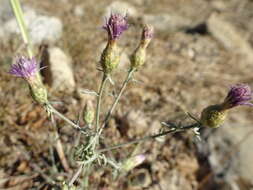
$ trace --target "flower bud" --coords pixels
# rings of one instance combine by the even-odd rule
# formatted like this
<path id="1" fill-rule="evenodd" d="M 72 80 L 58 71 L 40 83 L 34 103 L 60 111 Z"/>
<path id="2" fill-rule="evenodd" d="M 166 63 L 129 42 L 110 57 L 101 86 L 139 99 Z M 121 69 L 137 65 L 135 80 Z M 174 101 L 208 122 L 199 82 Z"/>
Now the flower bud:
<path id="1" fill-rule="evenodd" d="M 233 86 L 232 86 L 227 96 L 222 104 L 223 109 L 230 109 L 237 106 L 242 105 L 246 105 L 253 106 L 253 104 L 249 102 L 252 100 L 252 92 L 249 86 L 245 84 L 238 84 Z"/>
<path id="2" fill-rule="evenodd" d="M 201 114 L 201 118 L 200 122 L 201 122 L 203 126 L 214 128 L 216 128 L 223 124 L 225 120 L 227 115 L 227 111 L 222 109 L 222 106 L 217 104 L 218 105 L 213 105 L 209 106 L 203 110 Z"/>
<path id="3" fill-rule="evenodd" d="M 108 34 L 109 41 L 118 39 L 124 31 L 128 29 L 127 17 L 119 14 L 111 14 L 110 18 L 108 19 L 103 27 L 107 32 Z"/>
<path id="4" fill-rule="evenodd" d="M 47 91 L 45 87 L 42 83 L 41 81 L 36 81 L 39 83 L 31 83 L 29 86 L 31 95 L 35 101 L 43 105 L 48 104 L 47 93 Z"/>
<path id="5" fill-rule="evenodd" d="M 145 63 L 146 59 L 146 49 L 151 40 L 153 36 L 153 27 L 148 25 L 145 25 L 143 29 L 142 34 L 141 40 L 139 45 L 131 56 L 130 59 L 131 63 L 131 67 L 132 69 L 136 69 L 143 65 Z"/>
<path id="6" fill-rule="evenodd" d="M 95 115 L 94 108 L 92 103 L 89 99 L 89 102 L 88 100 L 84 108 L 83 115 L 84 122 L 89 126 L 91 126 L 92 123 L 94 119 Z"/>
<path id="7" fill-rule="evenodd" d="M 32 96 L 35 101 L 41 104 L 47 104 L 48 102 L 47 95 L 47 91 L 43 84 L 42 83 L 41 78 L 39 72 L 39 66 L 35 58 L 27 58 L 23 56 L 19 57 L 18 57 L 16 61 L 16 64 L 12 64 L 11 68 L 9 72 L 9 73 L 17 77 L 20 77 L 27 81 L 27 82 L 29 85 L 30 91 Z"/>
<path id="8" fill-rule="evenodd" d="M 120 54 L 119 50 L 115 41 L 108 41 L 108 43 L 101 56 L 100 62 L 103 69 L 103 72 L 108 75 L 114 70 L 118 67 L 120 60 Z"/>
<path id="9" fill-rule="evenodd" d="M 128 29 L 128 25 L 126 17 L 119 14 L 111 14 L 110 18 L 108 19 L 103 27 L 107 32 L 108 34 L 108 42 L 106 47 L 103 51 L 100 61 L 102 67 L 105 74 L 109 75 L 114 69 L 116 69 L 119 63 L 120 59 L 120 52 L 118 48 L 116 43 L 117 39 L 121 36 L 124 31 Z"/>
<path id="10" fill-rule="evenodd" d="M 131 170 L 139 165 L 143 163 L 146 158 L 147 157 L 143 154 L 139 154 L 139 155 L 134 156 L 127 159 L 122 163 L 121 168 L 123 171 L 127 172 Z"/>

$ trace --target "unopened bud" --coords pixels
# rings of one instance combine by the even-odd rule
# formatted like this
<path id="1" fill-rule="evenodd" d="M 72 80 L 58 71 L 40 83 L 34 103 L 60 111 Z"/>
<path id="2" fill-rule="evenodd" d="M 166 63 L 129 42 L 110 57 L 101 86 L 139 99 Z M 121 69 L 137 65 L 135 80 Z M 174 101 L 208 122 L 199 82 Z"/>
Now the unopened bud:
<path id="1" fill-rule="evenodd" d="M 201 118 L 200 122 L 201 122 L 203 126 L 214 128 L 216 128 L 220 126 L 224 123 L 225 120 L 227 115 L 227 111 L 223 109 L 221 105 L 211 105 L 204 109 L 201 114 Z"/>
<path id="2" fill-rule="evenodd" d="M 120 60 L 120 52 L 115 41 L 108 41 L 107 45 L 106 47 L 102 53 L 100 61 L 101 65 L 103 69 L 103 72 L 108 75 L 114 70 L 118 67 Z"/>
<path id="3" fill-rule="evenodd" d="M 103 69 L 103 72 L 107 75 L 108 75 L 115 69 L 116 69 L 119 63 L 120 59 L 120 53 L 116 43 L 117 39 L 119 39 L 123 32 L 128 29 L 127 17 L 120 14 L 111 14 L 110 18 L 106 20 L 106 22 L 103 27 L 107 32 L 108 34 L 108 43 L 101 56 L 100 62 Z"/>
<path id="4" fill-rule="evenodd" d="M 153 27 L 148 25 L 145 25 L 143 28 L 141 40 L 139 45 L 131 56 L 130 58 L 131 64 L 131 68 L 133 69 L 137 69 L 145 63 L 146 59 L 146 49 L 151 40 L 153 36 Z"/>
<path id="5" fill-rule="evenodd" d="M 37 81 L 36 83 L 31 83 L 29 86 L 31 95 L 35 101 L 39 103 L 44 105 L 47 104 L 48 104 L 47 91 L 45 87 L 42 83 L 41 81 Z"/>
<path id="6" fill-rule="evenodd" d="M 139 155 L 134 156 L 127 159 L 122 163 L 121 168 L 123 171 L 127 172 L 133 169 L 139 165 L 143 163 L 146 158 L 147 157 L 143 154 L 139 154 Z"/>
<path id="7" fill-rule="evenodd" d="M 83 115 L 84 122 L 89 126 L 91 125 L 94 119 L 95 115 L 94 108 L 92 103 L 89 99 L 89 102 L 88 100 L 84 108 Z"/>

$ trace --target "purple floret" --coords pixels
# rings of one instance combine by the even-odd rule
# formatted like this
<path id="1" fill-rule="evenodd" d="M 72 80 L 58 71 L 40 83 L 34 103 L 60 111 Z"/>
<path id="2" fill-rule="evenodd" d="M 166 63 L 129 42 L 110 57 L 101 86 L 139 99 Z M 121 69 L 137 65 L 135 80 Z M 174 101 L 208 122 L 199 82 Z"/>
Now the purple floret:
<path id="1" fill-rule="evenodd" d="M 124 31 L 128 29 L 128 25 L 127 21 L 126 16 L 123 16 L 119 14 L 111 14 L 110 18 L 107 21 L 106 19 L 106 23 L 103 27 L 103 29 L 105 29 L 107 31 L 110 38 L 110 39 L 114 40 L 120 37 L 120 36 Z"/>
<path id="2" fill-rule="evenodd" d="M 18 57 L 15 64 L 12 64 L 11 68 L 9 72 L 11 74 L 17 77 L 21 77 L 25 79 L 27 79 L 34 76 L 38 71 L 38 68 L 37 63 L 35 58 L 27 58 L 23 56 L 19 57 Z"/>
<path id="3" fill-rule="evenodd" d="M 231 87 L 231 88 L 225 100 L 225 104 L 229 105 L 230 107 L 231 108 L 240 105 L 246 105 L 253 106 L 253 104 L 249 102 L 252 100 L 252 96 L 253 94 L 249 86 L 245 84 L 238 84 L 236 85 Z"/>

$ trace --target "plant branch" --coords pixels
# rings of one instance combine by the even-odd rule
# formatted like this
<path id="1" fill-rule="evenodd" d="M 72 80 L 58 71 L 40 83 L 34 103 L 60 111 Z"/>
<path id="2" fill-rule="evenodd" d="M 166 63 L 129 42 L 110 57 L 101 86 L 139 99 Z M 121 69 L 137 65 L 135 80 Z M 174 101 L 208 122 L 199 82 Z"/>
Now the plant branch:
<path id="1" fill-rule="evenodd" d="M 60 139 L 59 134 L 57 129 L 57 125 L 56 123 L 53 115 L 51 115 L 51 122 L 54 128 L 54 134 L 56 142 L 55 144 L 54 142 L 54 145 L 58 154 L 58 155 L 60 159 L 60 161 L 63 167 L 66 172 L 70 172 L 71 170 L 70 168 L 64 152 L 61 140 Z"/>
<path id="2" fill-rule="evenodd" d="M 133 144 L 134 144 L 148 140 L 157 138 L 163 136 L 164 136 L 170 133 L 175 133 L 183 131 L 197 127 L 199 127 L 200 126 L 196 123 L 194 123 L 194 124 L 178 128 L 173 128 L 164 132 L 157 134 L 149 136 L 148 136 L 138 139 L 124 143 L 116 145 L 106 148 L 98 150 L 98 154 L 100 154 L 100 153 L 108 151 L 119 148 Z"/>
<path id="3" fill-rule="evenodd" d="M 78 125 L 73 122 L 62 114 L 56 110 L 53 106 L 49 105 L 46 106 L 48 106 L 50 111 L 65 121 L 75 128 L 79 130 L 82 130 L 82 128 Z"/>
<path id="4" fill-rule="evenodd" d="M 129 70 L 129 71 L 125 80 L 123 83 L 119 93 L 116 98 L 114 102 L 108 112 L 104 121 L 103 125 L 101 126 L 100 133 L 101 133 L 103 129 L 108 122 L 117 105 L 126 87 L 128 83 L 132 77 L 133 73 L 137 70 L 134 69 L 133 69 Z"/>
<path id="5" fill-rule="evenodd" d="M 96 128 L 96 131 L 98 131 L 99 125 L 100 113 L 101 101 L 105 85 L 107 80 L 108 80 L 108 76 L 105 74 L 104 74 L 102 79 L 98 95 L 97 100 L 96 116 L 96 126 L 95 124 Z"/>

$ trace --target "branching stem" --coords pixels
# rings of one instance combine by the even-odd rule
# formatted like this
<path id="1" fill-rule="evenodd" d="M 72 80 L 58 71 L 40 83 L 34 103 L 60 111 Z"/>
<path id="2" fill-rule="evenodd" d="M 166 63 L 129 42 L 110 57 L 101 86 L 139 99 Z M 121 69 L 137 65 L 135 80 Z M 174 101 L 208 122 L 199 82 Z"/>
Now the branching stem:
<path id="1" fill-rule="evenodd" d="M 163 136 L 164 136 L 170 133 L 175 133 L 183 131 L 197 127 L 199 127 L 199 124 L 194 123 L 194 124 L 178 128 L 173 128 L 164 132 L 149 136 L 148 136 L 138 139 L 124 143 L 116 145 L 103 149 L 98 150 L 98 154 L 100 154 L 100 153 L 108 151 L 119 148 L 133 144 L 134 144 L 148 140 L 157 138 Z"/>
<path id="2" fill-rule="evenodd" d="M 129 70 L 129 71 L 126 78 L 121 87 L 120 91 L 111 107 L 108 112 L 105 118 L 104 122 L 99 131 L 99 134 L 101 134 L 103 129 L 108 122 L 118 103 L 128 83 L 132 77 L 134 72 L 137 70 L 134 69 L 133 69 Z"/>
<path id="3" fill-rule="evenodd" d="M 56 110 L 53 106 L 49 105 L 48 106 L 50 111 L 62 119 L 75 128 L 79 130 L 82 130 L 81 127 L 73 122 L 62 114 Z"/>

